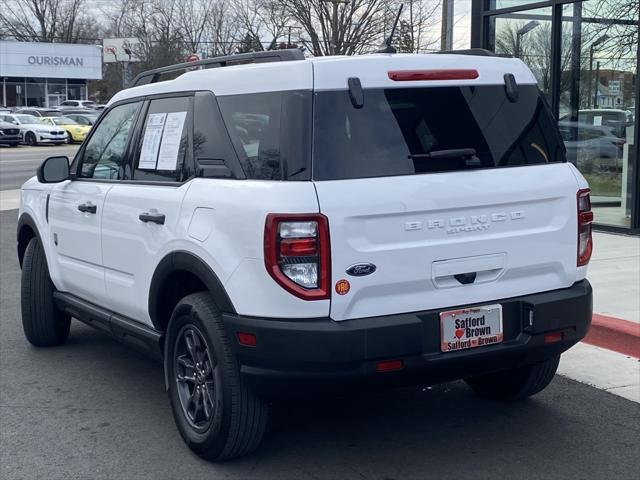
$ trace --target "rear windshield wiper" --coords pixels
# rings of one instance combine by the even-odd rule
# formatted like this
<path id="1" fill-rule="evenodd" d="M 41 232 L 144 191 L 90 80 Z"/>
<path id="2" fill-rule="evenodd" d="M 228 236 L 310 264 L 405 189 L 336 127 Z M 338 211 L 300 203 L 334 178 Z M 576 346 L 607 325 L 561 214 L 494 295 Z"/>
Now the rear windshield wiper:
<path id="1" fill-rule="evenodd" d="M 467 166 L 480 166 L 482 161 L 477 157 L 475 148 L 462 148 L 458 149 L 449 149 L 437 150 L 421 154 L 409 154 L 407 158 L 414 159 L 418 159 L 427 158 L 434 159 L 457 158 L 461 158 L 465 159 Z"/>
<path id="2" fill-rule="evenodd" d="M 416 154 L 409 154 L 408 157 L 412 159 L 417 158 L 431 158 L 435 159 L 444 158 L 462 158 L 471 157 L 476 155 L 476 150 L 473 148 L 463 148 L 459 149 L 448 149 L 438 150 L 432 151 L 428 153 Z"/>

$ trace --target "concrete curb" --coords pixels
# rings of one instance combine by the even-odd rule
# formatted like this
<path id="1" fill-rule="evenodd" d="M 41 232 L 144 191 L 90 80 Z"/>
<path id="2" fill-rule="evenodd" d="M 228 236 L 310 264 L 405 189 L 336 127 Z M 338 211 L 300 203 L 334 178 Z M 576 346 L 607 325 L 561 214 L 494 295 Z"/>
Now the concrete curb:
<path id="1" fill-rule="evenodd" d="M 583 341 L 586 343 L 611 350 L 636 358 L 640 358 L 640 324 L 612 317 L 596 314 L 592 316 L 592 324 L 589 332 Z"/>

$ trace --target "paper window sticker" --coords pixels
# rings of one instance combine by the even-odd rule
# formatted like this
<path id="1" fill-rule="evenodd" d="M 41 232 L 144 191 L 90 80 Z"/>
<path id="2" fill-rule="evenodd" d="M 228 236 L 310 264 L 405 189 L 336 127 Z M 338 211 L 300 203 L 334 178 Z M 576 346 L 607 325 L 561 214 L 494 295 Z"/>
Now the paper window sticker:
<path id="1" fill-rule="evenodd" d="M 167 113 L 155 113 L 149 115 L 146 126 L 138 166 L 139 169 L 156 169 L 157 158 L 166 121 Z"/>
<path id="2" fill-rule="evenodd" d="M 603 117 L 601 116 L 594 116 L 593 119 L 593 125 L 596 126 L 602 126 L 602 121 Z"/>
<path id="3" fill-rule="evenodd" d="M 174 171 L 177 169 L 178 158 L 185 120 L 187 115 L 186 111 L 181 112 L 176 112 L 168 113 L 164 127 L 160 149 L 158 156 L 157 170 Z"/>

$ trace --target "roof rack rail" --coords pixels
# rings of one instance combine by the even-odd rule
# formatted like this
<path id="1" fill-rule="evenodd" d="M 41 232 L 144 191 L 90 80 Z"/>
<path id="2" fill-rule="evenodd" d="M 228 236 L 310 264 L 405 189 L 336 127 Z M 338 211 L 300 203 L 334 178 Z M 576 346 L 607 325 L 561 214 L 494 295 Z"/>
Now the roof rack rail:
<path id="1" fill-rule="evenodd" d="M 296 48 L 246 53 L 215 57 L 192 62 L 187 62 L 168 66 L 141 72 L 135 77 L 130 86 L 132 87 L 154 83 L 158 82 L 161 76 L 173 72 L 198 68 L 216 68 L 237 65 L 255 63 L 263 63 L 283 61 L 291 61 L 304 60 L 305 56 L 301 50 Z"/>
<path id="2" fill-rule="evenodd" d="M 471 49 L 451 50 L 431 52 L 437 54 L 454 54 L 461 55 L 482 56 L 493 56 L 491 57 L 499 56 L 489 50 L 480 48 L 469 48 Z"/>

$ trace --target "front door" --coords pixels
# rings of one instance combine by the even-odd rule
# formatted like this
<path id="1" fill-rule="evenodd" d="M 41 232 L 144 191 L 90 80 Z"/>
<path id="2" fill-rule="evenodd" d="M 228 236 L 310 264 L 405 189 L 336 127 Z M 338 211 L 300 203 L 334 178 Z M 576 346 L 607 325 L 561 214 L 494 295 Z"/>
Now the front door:
<path id="1" fill-rule="evenodd" d="M 101 304 L 106 299 L 102 250 L 102 227 L 103 209 L 107 194 L 119 181 L 127 178 L 126 164 L 127 160 L 126 155 L 131 128 L 141 102 L 135 102 L 116 106 L 106 113 L 78 155 L 74 170 L 76 178 L 57 185 L 52 189 L 49 204 L 50 242 L 52 246 L 54 267 L 58 273 L 60 289 L 96 304 Z"/>
<path id="2" fill-rule="evenodd" d="M 106 183 L 75 181 L 67 181 L 53 187 L 49 200 L 50 240 L 59 278 L 60 289 L 71 293 L 93 303 L 98 303 L 105 297 L 104 276 L 102 265 L 101 240 L 100 236 L 101 220 L 105 197 L 112 184 Z"/>

